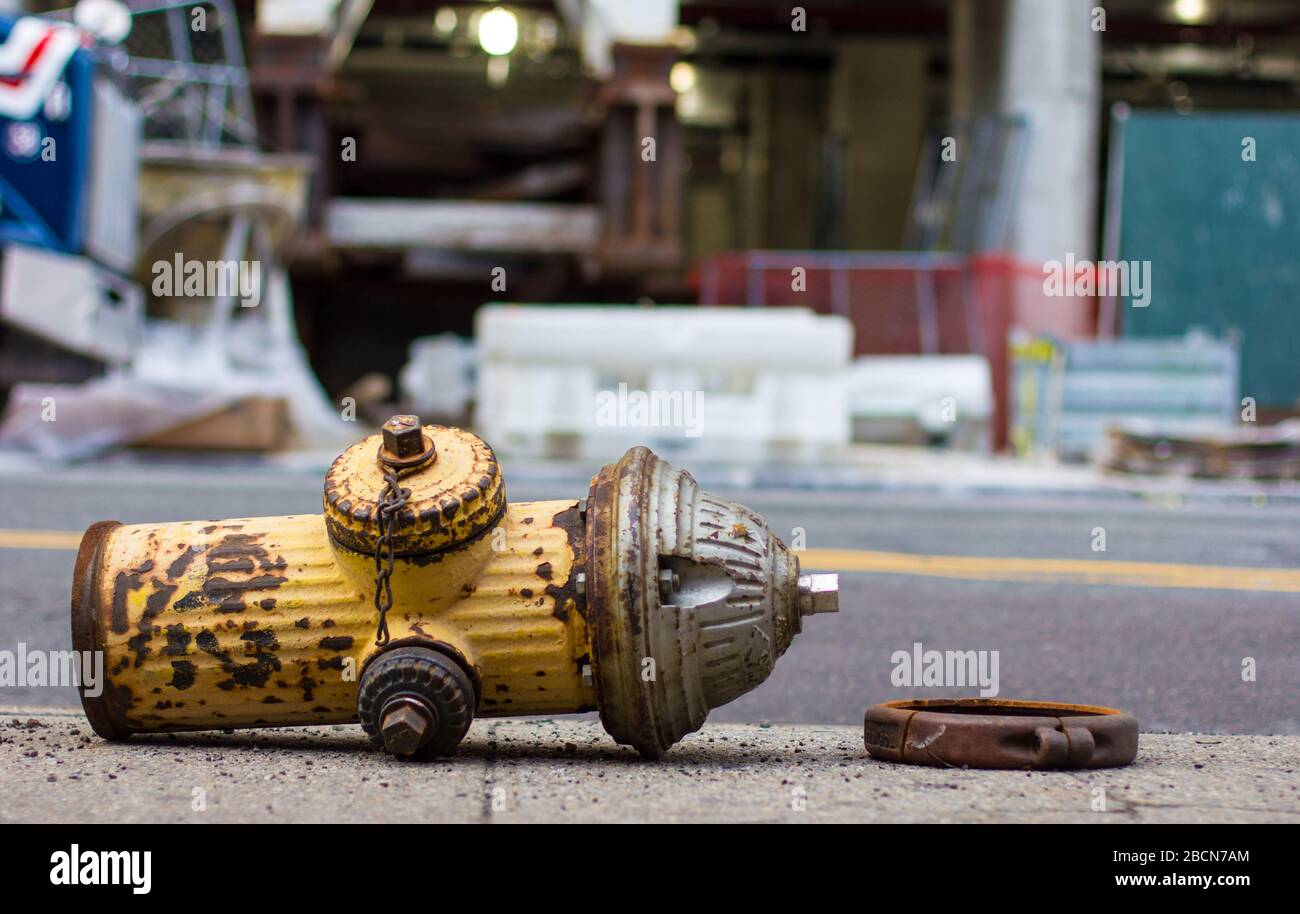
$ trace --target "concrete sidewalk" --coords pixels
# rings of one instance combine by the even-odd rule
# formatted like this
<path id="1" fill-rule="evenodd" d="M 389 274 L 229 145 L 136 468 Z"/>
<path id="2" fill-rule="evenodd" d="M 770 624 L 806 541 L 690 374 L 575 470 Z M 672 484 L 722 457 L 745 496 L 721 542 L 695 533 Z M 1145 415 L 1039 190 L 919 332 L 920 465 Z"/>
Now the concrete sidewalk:
<path id="1" fill-rule="evenodd" d="M 423 764 L 400 763 L 369 747 L 359 727 L 345 726 L 142 737 L 114 744 L 95 737 L 80 714 L 64 710 L 0 711 L 0 822 L 703 822 L 1300 822 L 1300 737 L 1142 734 L 1138 761 L 1128 768 L 1086 772 L 995 772 L 894 766 L 867 758 L 858 727 L 708 725 L 657 762 L 643 762 L 633 751 L 615 745 L 594 720 L 478 720 L 455 758 Z M 1104 796 L 1105 812 L 1092 809 Z"/>

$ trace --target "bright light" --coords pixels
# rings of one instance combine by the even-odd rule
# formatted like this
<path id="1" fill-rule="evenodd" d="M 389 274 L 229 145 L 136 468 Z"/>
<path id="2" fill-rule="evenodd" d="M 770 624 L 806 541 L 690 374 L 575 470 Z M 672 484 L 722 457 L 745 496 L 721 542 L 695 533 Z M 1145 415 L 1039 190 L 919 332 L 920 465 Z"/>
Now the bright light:
<path id="1" fill-rule="evenodd" d="M 1175 16 L 1180 20 L 1187 23 L 1196 23 L 1204 19 L 1206 14 L 1206 5 L 1205 0 L 1176 0 L 1173 7 Z"/>
<path id="2" fill-rule="evenodd" d="M 456 27 L 458 18 L 456 12 L 451 7 L 442 7 L 437 10 L 434 20 L 434 26 L 437 33 L 444 36 L 449 35 L 454 32 Z"/>
<path id="3" fill-rule="evenodd" d="M 497 7 L 482 14 L 478 22 L 478 38 L 481 48 L 490 55 L 508 55 L 515 48 L 518 37 L 518 24 L 516 16 L 505 8 Z"/>
<path id="4" fill-rule="evenodd" d="M 691 92 L 697 85 L 697 73 L 695 67 L 689 63 L 680 61 L 673 64 L 670 70 L 669 81 L 673 90 L 679 94 L 685 94 Z"/>
<path id="5" fill-rule="evenodd" d="M 74 22 L 81 29 L 95 36 L 104 43 L 117 44 L 126 39 L 132 29 L 132 16 L 130 10 L 122 3 L 117 0 L 79 0 L 74 9 Z"/>

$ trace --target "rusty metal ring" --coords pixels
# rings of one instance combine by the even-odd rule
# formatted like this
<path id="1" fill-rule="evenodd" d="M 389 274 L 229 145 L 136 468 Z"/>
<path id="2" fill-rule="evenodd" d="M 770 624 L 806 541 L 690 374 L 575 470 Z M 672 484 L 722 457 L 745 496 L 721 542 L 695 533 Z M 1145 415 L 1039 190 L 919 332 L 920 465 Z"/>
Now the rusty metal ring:
<path id="1" fill-rule="evenodd" d="M 1101 768 L 1127 765 L 1135 759 L 1138 745 L 1138 722 L 1131 714 L 1100 706 L 1025 700 L 965 698 L 890 701 L 867 708 L 864 719 L 864 744 L 871 757 L 896 762 L 937 766 L 1001 769 Z"/>
<path id="2" fill-rule="evenodd" d="M 398 471 L 405 470 L 420 466 L 436 457 L 436 445 L 430 437 L 422 433 L 422 441 L 426 444 L 426 448 L 419 454 L 406 458 L 399 458 L 391 456 L 381 443 L 378 449 L 377 456 L 380 466 L 385 466 Z"/>

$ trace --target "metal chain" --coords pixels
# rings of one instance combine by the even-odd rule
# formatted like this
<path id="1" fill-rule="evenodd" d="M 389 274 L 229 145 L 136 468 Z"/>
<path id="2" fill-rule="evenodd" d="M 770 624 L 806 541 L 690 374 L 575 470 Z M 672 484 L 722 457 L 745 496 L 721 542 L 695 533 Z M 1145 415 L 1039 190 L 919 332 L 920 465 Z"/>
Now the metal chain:
<path id="1" fill-rule="evenodd" d="M 381 460 L 380 464 L 385 484 L 377 500 L 377 518 L 379 526 L 379 536 L 376 541 L 374 555 L 376 576 L 374 602 L 378 615 L 376 645 L 382 647 L 389 643 L 389 632 L 386 615 L 393 603 L 391 577 L 394 569 L 395 553 L 393 538 L 398 514 L 406 505 L 411 492 L 399 485 L 400 471 L 389 466 Z"/>

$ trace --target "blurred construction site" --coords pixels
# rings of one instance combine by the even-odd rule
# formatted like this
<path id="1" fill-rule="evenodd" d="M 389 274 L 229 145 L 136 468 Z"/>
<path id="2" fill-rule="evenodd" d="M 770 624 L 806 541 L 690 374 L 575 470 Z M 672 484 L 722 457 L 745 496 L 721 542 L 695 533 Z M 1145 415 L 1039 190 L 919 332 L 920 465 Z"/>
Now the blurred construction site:
<path id="1" fill-rule="evenodd" d="M 1 3 L 0 312 L 0 456 L 18 465 L 140 455 L 328 454 L 398 408 L 478 430 L 505 457 L 593 461 L 647 441 L 685 459 L 759 466 L 865 466 L 895 445 L 916 457 L 943 448 L 1047 464 L 1092 462 L 1110 473 L 1293 480 L 1300 473 L 1297 244 L 1300 240 L 1300 7 L 1270 0 L 1050 0 L 820 0 L 799 5 L 735 0 L 573 0 L 442 4 L 412 0 L 86 0 L 75 7 L 35 1 Z"/>

